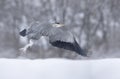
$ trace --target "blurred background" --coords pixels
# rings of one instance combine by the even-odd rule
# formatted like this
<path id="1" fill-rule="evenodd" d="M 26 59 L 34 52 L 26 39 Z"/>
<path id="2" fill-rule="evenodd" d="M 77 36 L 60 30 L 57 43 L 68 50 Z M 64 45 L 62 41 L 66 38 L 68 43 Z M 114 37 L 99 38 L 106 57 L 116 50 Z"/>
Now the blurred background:
<path id="1" fill-rule="evenodd" d="M 0 57 L 3 58 L 28 58 L 32 59 L 41 58 L 59 58 L 78 59 L 90 59 L 114 57 L 120 57 L 120 30 L 119 32 L 120 26 L 120 0 L 0 0 Z M 73 52 L 61 49 L 56 48 L 51 46 L 45 38 L 41 38 L 32 48 L 28 49 L 27 53 L 23 55 L 21 53 L 19 50 L 20 48 L 25 46 L 28 42 L 27 39 L 19 36 L 19 32 L 21 29 L 30 25 L 30 23 L 37 21 L 42 22 L 54 21 L 55 20 L 66 25 L 65 27 L 67 28 L 77 36 L 79 40 L 78 40 L 82 48 L 86 50 L 90 50 L 90 57 L 85 58 Z"/>

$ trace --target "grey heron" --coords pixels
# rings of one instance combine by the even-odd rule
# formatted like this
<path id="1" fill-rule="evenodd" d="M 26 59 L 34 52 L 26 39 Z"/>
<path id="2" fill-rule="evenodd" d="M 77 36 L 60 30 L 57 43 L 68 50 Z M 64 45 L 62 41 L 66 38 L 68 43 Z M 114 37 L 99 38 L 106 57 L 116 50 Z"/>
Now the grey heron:
<path id="1" fill-rule="evenodd" d="M 79 54 L 79 55 L 86 56 L 87 56 L 87 54 L 81 47 L 78 43 L 76 39 L 76 38 L 73 33 L 72 33 L 68 30 L 64 30 L 60 27 L 64 26 L 64 24 L 56 23 L 42 23 L 36 22 L 32 24 L 28 29 L 23 29 L 25 30 L 20 31 L 20 35 L 24 37 L 24 36 L 28 36 L 27 37 L 29 40 L 31 42 L 21 49 L 25 52 L 26 51 L 28 47 L 32 46 L 34 43 L 33 44 L 32 40 L 39 40 L 41 36 L 45 36 L 49 38 L 49 42 L 52 46 L 68 50 L 73 51 Z"/>

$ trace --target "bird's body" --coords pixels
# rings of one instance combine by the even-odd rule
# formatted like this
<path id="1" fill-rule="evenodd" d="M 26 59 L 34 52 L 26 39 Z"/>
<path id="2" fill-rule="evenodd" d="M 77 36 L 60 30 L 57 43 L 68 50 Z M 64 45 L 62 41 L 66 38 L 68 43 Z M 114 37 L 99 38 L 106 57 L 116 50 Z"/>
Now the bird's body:
<path id="1" fill-rule="evenodd" d="M 84 56 L 88 56 L 87 55 L 80 46 L 76 40 L 75 36 L 69 31 L 67 29 L 66 31 L 61 28 L 61 26 L 64 26 L 59 24 L 44 23 L 37 23 L 37 22 L 33 24 L 27 29 L 26 28 L 26 33 L 24 29 L 22 32 L 21 30 L 20 35 L 24 36 L 28 36 L 26 37 L 31 40 L 31 39 L 34 40 L 39 40 L 41 36 L 45 36 L 49 38 L 49 43 L 53 46 L 60 48 L 62 48 L 68 50 L 74 51 L 79 54 Z"/>

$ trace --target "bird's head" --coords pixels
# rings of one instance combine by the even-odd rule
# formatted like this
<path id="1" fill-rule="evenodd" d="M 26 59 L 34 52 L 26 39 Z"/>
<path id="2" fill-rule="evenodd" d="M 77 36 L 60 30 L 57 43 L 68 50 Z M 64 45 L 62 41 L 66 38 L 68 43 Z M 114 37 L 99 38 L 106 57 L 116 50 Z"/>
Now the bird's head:
<path id="1" fill-rule="evenodd" d="M 64 25 L 65 24 L 57 23 L 53 23 L 52 26 L 55 27 L 63 27 Z"/>

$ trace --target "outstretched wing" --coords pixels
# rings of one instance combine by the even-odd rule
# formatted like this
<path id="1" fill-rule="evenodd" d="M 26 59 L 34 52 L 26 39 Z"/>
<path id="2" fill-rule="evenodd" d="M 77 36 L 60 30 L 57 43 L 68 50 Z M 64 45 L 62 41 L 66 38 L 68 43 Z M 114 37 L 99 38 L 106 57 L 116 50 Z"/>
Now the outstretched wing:
<path id="1" fill-rule="evenodd" d="M 57 31 L 56 34 L 53 35 L 49 37 L 50 43 L 54 46 L 60 48 L 62 48 L 68 50 L 74 51 L 79 54 L 83 56 L 87 56 L 87 54 L 80 46 L 77 42 L 72 33 L 71 33 L 67 31 L 66 32 L 62 31 L 61 32 Z"/>
<path id="2" fill-rule="evenodd" d="M 87 53 L 81 48 L 77 42 L 73 42 L 75 43 L 61 41 L 55 40 L 57 41 L 51 42 L 52 45 L 59 48 L 63 48 L 64 49 L 73 51 L 83 56 L 87 56 Z"/>

